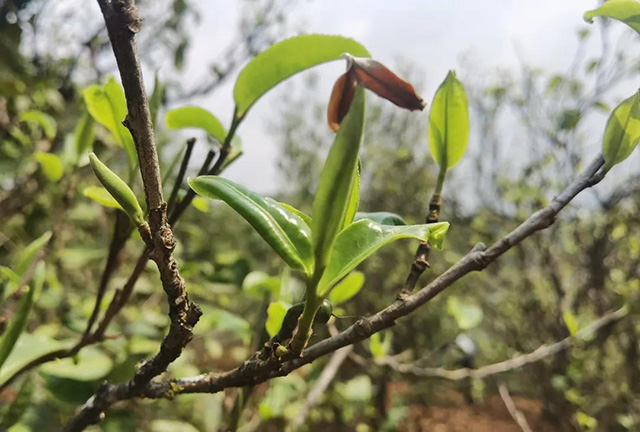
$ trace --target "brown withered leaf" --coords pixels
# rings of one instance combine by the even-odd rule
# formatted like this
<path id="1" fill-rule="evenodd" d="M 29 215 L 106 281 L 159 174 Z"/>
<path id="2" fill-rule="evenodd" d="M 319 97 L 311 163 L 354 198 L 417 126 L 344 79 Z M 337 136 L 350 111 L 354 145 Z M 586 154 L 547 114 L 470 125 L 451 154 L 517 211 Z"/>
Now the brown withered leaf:
<path id="1" fill-rule="evenodd" d="M 334 85 L 328 107 L 328 118 L 327 116 L 329 127 L 335 132 L 337 132 L 343 119 L 346 115 L 353 100 L 358 82 L 355 72 L 350 68 L 347 72 L 340 76 Z"/>
<path id="2" fill-rule="evenodd" d="M 368 89 L 398 106 L 412 111 L 424 109 L 425 105 L 424 101 L 416 92 L 413 86 L 400 78 L 380 62 L 367 58 L 354 57 L 348 54 L 344 54 L 347 64 L 347 72 L 339 77 L 333 88 L 328 108 L 328 122 L 331 129 L 337 131 L 342 120 L 346 115 L 354 96 L 357 84 L 361 83 Z"/>

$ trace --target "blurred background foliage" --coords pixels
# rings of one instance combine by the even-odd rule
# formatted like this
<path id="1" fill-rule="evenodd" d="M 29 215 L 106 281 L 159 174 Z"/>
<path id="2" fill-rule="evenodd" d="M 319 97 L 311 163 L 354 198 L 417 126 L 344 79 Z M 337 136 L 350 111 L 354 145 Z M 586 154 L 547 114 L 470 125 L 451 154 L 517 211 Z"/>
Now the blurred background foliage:
<path id="1" fill-rule="evenodd" d="M 185 395 L 172 400 L 136 400 L 114 408 L 94 431 L 218 431 L 237 425 L 240 430 L 433 430 L 440 423 L 449 423 L 448 430 L 518 430 L 497 396 L 497 382 L 506 383 L 535 430 L 638 430 L 640 424 L 639 320 L 633 314 L 599 331 L 594 337 L 545 360 L 488 379 L 454 382 L 435 377 L 409 377 L 380 360 L 389 356 L 428 367 L 481 367 L 562 340 L 640 292 L 640 181 L 636 154 L 624 169 L 563 211 L 557 223 L 523 243 L 480 274 L 473 274 L 383 334 L 355 346 L 340 363 L 335 376 L 312 404 L 305 397 L 318 385 L 330 357 L 251 390 L 243 405 L 235 389 L 212 395 Z M 24 247 L 47 231 L 54 232 L 45 261 L 44 282 L 19 345 L 22 357 L 72 344 L 80 338 L 92 309 L 118 212 L 84 196 L 86 187 L 97 185 L 84 157 L 77 166 L 73 159 L 74 131 L 86 111 L 81 92 L 87 84 L 104 83 L 115 67 L 102 21 L 90 8 L 71 8 L 40 0 L 0 0 L 0 264 L 12 269 Z M 616 102 L 611 93 L 620 81 L 637 77 L 640 66 L 627 36 L 611 43 L 606 26 L 576 34 L 581 41 L 597 36 L 603 40 L 601 56 L 589 59 L 580 45 L 569 71 L 551 74 L 522 65 L 521 71 L 477 71 L 478 65 L 464 64 L 458 74 L 468 90 L 472 114 L 469 155 L 446 179 L 442 219 L 452 223 L 444 251 L 435 253 L 421 286 L 453 264 L 480 241 L 490 245 L 551 199 L 596 152 L 604 119 Z M 177 258 L 192 297 L 205 312 L 184 355 L 169 368 L 168 376 L 180 377 L 233 368 L 262 345 L 268 304 L 278 301 L 290 304 L 300 301 L 301 285 L 252 229 L 223 204 L 199 199 L 176 226 Z M 0 431 L 58 431 L 65 420 L 92 394 L 103 379 L 121 381 L 131 376 L 138 362 L 154 353 L 167 328 L 166 301 L 153 266 L 146 266 L 130 301 L 108 328 L 106 341 L 83 349 L 76 357 L 48 364 L 20 377 L 0 393 Z M 202 81 L 180 81 L 180 72 L 189 44 L 189 26 L 198 24 L 198 5 L 184 0 L 140 1 L 145 26 L 154 26 L 138 38 L 146 72 L 152 74 L 166 58 L 173 58 L 173 68 L 158 85 L 160 112 L 156 127 L 168 194 L 177 170 L 174 156 L 183 150 L 183 137 L 166 132 L 162 107 L 212 92 L 248 58 L 282 36 L 290 1 L 242 1 L 236 37 L 220 58 L 212 60 L 211 75 Z M 414 224 L 423 221 L 438 169 L 428 154 L 426 117 L 404 112 L 370 97 L 362 161 L 361 211 L 392 211 Z M 312 72 L 283 95 L 269 129 L 279 145 L 278 167 L 282 179 L 277 198 L 308 212 L 331 135 L 325 124 L 326 95 L 317 95 L 317 76 Z M 365 276 L 364 287 L 334 309 L 336 316 L 327 327 L 317 328 L 312 343 L 393 302 L 408 270 L 416 244 L 403 242 L 382 250 L 359 269 Z M 126 173 L 126 156 L 106 129 L 96 126 L 94 149 L 116 172 Z M 134 235 L 121 254 L 107 294 L 124 285 L 143 246 Z M 21 298 L 9 271 L 2 272 L 0 328 L 5 329 Z M 423 73 L 406 61 L 397 69 L 420 89 Z M 462 333 L 476 344 L 473 356 L 455 347 Z M 85 22 L 81 29 L 66 22 Z M 133 189 L 141 195 L 139 180 Z"/>

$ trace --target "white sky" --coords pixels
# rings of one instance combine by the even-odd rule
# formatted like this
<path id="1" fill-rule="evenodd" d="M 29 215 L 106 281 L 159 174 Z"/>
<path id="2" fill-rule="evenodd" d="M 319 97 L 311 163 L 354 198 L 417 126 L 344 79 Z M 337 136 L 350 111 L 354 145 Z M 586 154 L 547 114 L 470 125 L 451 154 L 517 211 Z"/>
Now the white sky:
<path id="1" fill-rule="evenodd" d="M 576 31 L 589 25 L 582 20 L 583 11 L 596 7 L 596 0 L 324 0 L 302 1 L 290 12 L 291 35 L 301 32 L 337 34 L 353 37 L 367 47 L 376 59 L 392 65 L 397 58 L 410 59 L 425 72 L 421 96 L 429 102 L 436 88 L 449 69 L 457 69 L 462 76 L 472 72 L 461 70 L 460 61 L 465 55 L 486 70 L 495 68 L 515 70 L 520 61 L 550 71 L 563 71 L 568 67 L 577 45 Z M 282 88 L 276 88 L 261 100 L 252 110 L 239 131 L 246 153 L 226 172 L 227 176 L 259 192 L 271 192 L 277 188 L 275 161 L 277 147 L 265 129 Z M 186 76 L 200 77 L 206 72 L 208 63 L 218 55 L 211 47 L 223 48 L 233 31 L 237 16 L 236 1 L 210 1 L 201 3 L 202 23 L 195 31 L 187 62 Z M 211 96 L 194 102 L 210 110 L 228 123 L 233 108 L 231 79 Z M 336 78 L 345 67 L 340 61 L 320 67 L 320 72 Z M 321 80 L 328 99 L 333 79 Z M 597 51 L 599 47 L 594 43 L 589 49 Z"/>

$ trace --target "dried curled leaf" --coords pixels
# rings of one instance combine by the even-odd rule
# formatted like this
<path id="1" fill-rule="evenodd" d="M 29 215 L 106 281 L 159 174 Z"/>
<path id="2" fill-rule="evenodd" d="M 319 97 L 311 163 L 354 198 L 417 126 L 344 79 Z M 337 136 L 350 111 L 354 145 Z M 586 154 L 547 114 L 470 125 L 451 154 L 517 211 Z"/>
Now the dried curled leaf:
<path id="1" fill-rule="evenodd" d="M 328 108 L 328 122 L 331 129 L 337 131 L 342 120 L 346 115 L 352 102 L 357 84 L 362 83 L 364 87 L 400 107 L 411 111 L 424 109 L 425 105 L 424 101 L 416 92 L 413 86 L 396 75 L 380 62 L 368 58 L 354 57 L 348 54 L 342 55 L 347 61 L 347 72 L 339 77 L 334 85 Z"/>

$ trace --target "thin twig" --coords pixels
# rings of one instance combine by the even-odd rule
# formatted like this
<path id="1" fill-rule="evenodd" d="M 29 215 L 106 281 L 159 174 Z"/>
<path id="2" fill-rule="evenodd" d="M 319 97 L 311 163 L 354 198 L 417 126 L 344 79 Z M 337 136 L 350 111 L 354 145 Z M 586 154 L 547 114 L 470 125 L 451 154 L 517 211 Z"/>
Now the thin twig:
<path id="1" fill-rule="evenodd" d="M 181 163 L 178 174 L 175 180 L 174 185 L 167 204 L 168 212 L 172 210 L 180 188 L 182 184 L 188 165 L 196 140 L 195 138 L 191 138 L 187 140 L 186 146 L 186 150 Z"/>
<path id="2" fill-rule="evenodd" d="M 500 383 L 498 386 L 499 393 L 509 413 L 515 422 L 516 422 L 523 432 L 533 432 L 528 424 L 526 419 L 522 412 L 517 409 L 515 403 L 511 397 L 507 387 L 504 383 Z"/>
<path id="3" fill-rule="evenodd" d="M 391 356 L 376 361 L 388 366 L 397 372 L 423 377 L 434 377 L 456 381 L 468 379 L 483 379 L 487 377 L 512 371 L 540 361 L 557 354 L 573 346 L 579 341 L 584 340 L 600 330 L 622 319 L 628 315 L 628 307 L 623 307 L 608 313 L 581 330 L 577 332 L 575 336 L 570 336 L 551 345 L 542 345 L 533 351 L 508 360 L 488 365 L 475 369 L 463 368 L 452 370 L 439 367 L 435 368 L 421 367 L 415 363 L 407 364 L 401 363 Z"/>

